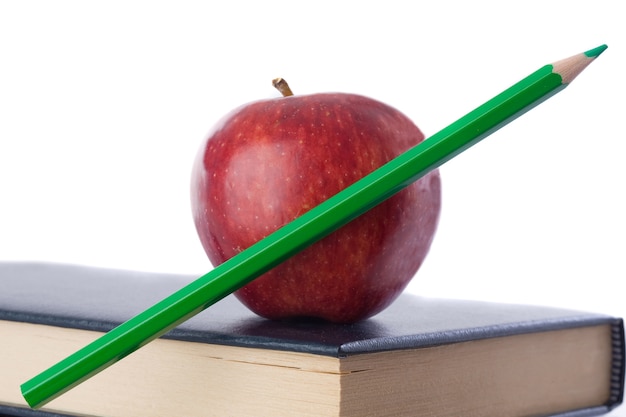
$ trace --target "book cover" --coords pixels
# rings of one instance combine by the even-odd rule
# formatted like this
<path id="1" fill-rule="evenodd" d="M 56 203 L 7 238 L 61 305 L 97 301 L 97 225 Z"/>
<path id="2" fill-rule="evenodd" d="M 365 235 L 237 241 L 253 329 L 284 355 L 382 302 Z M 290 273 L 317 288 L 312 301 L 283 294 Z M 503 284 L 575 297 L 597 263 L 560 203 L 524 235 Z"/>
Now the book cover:
<path id="1" fill-rule="evenodd" d="M 270 321 L 252 314 L 231 295 L 165 335 L 162 339 L 208 345 L 240 348 L 247 350 L 304 354 L 302 362 L 312 357 L 329 358 L 340 362 L 346 359 L 365 358 L 390 352 L 414 352 L 440 346 L 460 346 L 479 341 L 504 340 L 516 336 L 546 334 L 573 329 L 608 328 L 606 340 L 597 341 L 609 350 L 606 399 L 600 403 L 562 410 L 552 415 L 575 416 L 600 415 L 621 404 L 623 398 L 624 362 L 624 333 L 622 319 L 599 314 L 546 307 L 425 298 L 403 295 L 393 305 L 373 318 L 350 325 L 336 325 L 313 320 L 286 322 Z M 106 332 L 193 280 L 195 276 L 129 271 L 47 263 L 5 262 L 0 264 L 0 341 L 11 340 L 16 327 L 34 325 L 52 328 Z M 21 366 L 31 359 L 28 347 L 15 347 L 0 357 L 0 415 L 32 416 L 75 414 L 52 407 L 47 411 L 32 411 L 16 401 L 15 397 L 23 380 L 16 380 L 16 374 L 27 379 L 33 375 L 20 375 Z M 172 392 L 169 402 L 183 401 L 184 395 Z M 346 398 L 339 398 L 338 413 L 316 415 L 342 415 L 341 407 Z M 132 376 L 141 383 L 141 371 L 134 368 Z M 11 385 L 1 382 L 3 374 L 10 375 Z M 405 375 L 401 378 L 422 378 L 422 375 Z M 169 369 L 172 375 L 186 370 Z M 245 382 L 235 389 L 245 390 Z M 154 393 L 161 397 L 169 393 Z M 384 415 L 374 410 L 372 415 Z M 407 363 L 415 363 L 410 356 Z M 15 390 L 5 395 L 4 390 Z M 371 383 L 385 384 L 383 380 Z"/>

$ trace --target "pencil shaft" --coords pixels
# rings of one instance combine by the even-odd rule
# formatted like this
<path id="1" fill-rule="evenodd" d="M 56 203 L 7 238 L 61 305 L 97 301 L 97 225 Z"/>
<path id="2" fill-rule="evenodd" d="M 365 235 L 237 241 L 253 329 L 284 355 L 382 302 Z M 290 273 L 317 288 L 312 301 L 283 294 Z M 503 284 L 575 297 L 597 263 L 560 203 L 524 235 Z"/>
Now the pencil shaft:
<path id="1" fill-rule="evenodd" d="M 301 250 L 330 233 L 391 196 L 429 172 L 470 147 L 493 132 L 565 87 L 561 75 L 554 72 L 552 65 L 547 65 L 527 77 L 418 145 L 404 153 L 282 228 L 145 311 L 129 320 L 22 385 L 22 394 L 32 408 L 38 408 L 203 310 Z"/>

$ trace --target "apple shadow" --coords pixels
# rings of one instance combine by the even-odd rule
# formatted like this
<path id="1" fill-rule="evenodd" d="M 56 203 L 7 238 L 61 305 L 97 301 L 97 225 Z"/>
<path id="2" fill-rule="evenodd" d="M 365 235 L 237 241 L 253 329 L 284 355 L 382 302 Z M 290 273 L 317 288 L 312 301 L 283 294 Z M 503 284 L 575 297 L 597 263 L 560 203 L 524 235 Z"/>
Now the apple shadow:
<path id="1" fill-rule="evenodd" d="M 338 324 L 316 319 L 271 320 L 260 317 L 250 311 L 233 296 L 227 297 L 216 305 L 207 309 L 202 313 L 168 333 L 163 337 L 198 342 L 312 353 L 325 355 L 340 356 L 347 345 L 365 343 L 375 346 L 377 340 L 388 342 L 390 338 L 415 333 L 415 327 L 405 328 L 405 320 L 398 320 L 399 315 L 414 314 L 421 315 L 425 313 L 418 297 L 402 295 L 388 308 L 374 317 L 351 324 Z"/>
<path id="2" fill-rule="evenodd" d="M 301 352 L 340 357 L 359 353 L 432 346 L 452 341 L 459 342 L 521 333 L 534 330 L 537 320 L 543 320 L 545 329 L 560 328 L 563 318 L 578 317 L 579 312 L 535 306 L 532 310 L 523 305 L 492 303 L 468 300 L 440 299 L 403 294 L 387 308 L 372 318 L 352 324 L 337 324 L 309 319 L 278 321 L 261 318 L 250 311 L 233 296 L 226 298 L 164 336 L 182 340 L 237 346 Z"/>

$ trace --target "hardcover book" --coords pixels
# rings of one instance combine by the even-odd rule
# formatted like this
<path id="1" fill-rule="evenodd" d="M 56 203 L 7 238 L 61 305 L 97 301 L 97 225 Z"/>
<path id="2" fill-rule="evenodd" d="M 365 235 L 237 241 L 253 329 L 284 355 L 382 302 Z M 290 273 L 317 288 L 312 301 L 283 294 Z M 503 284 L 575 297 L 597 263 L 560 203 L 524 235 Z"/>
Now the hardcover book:
<path id="1" fill-rule="evenodd" d="M 317 416 L 436 416 L 447 417 L 470 416 L 591 416 L 605 413 L 622 403 L 624 387 L 624 329 L 622 319 L 600 314 L 545 307 L 427 298 L 403 295 L 388 309 L 368 320 L 345 326 L 312 320 L 274 322 L 256 316 L 230 296 L 36 411 L 29 409 L 20 393 L 20 384 L 192 281 L 197 277 L 47 263 L 5 262 L 0 263 L 0 415 L 21 416 L 85 415 L 90 416 Z"/>

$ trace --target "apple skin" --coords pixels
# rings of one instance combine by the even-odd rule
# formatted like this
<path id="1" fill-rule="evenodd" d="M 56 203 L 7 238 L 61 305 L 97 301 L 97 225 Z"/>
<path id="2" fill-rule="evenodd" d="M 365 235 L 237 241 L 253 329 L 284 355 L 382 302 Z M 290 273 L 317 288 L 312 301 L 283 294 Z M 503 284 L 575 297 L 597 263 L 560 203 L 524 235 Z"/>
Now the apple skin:
<path id="1" fill-rule="evenodd" d="M 381 102 L 359 95 L 340 93 L 325 93 L 264 100 L 244 105 L 230 114 L 219 123 L 201 146 L 192 171 L 191 204 L 195 226 L 204 249 L 213 265 L 222 263 L 423 140 L 424 136 L 415 124 L 399 111 Z M 235 292 L 236 297 L 253 312 L 270 319 L 317 318 L 337 323 L 351 323 L 373 316 L 391 304 L 417 272 L 428 252 L 436 230 L 441 206 L 441 185 L 439 172 L 434 170 L 390 198 Z"/>

